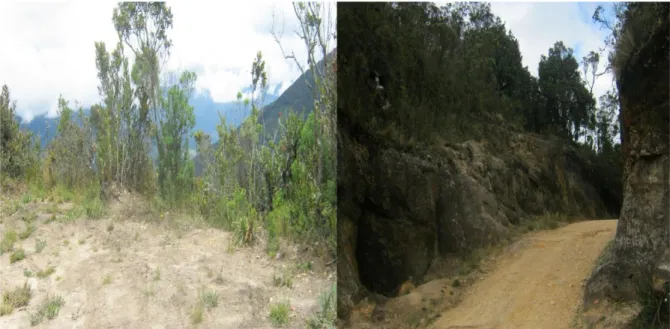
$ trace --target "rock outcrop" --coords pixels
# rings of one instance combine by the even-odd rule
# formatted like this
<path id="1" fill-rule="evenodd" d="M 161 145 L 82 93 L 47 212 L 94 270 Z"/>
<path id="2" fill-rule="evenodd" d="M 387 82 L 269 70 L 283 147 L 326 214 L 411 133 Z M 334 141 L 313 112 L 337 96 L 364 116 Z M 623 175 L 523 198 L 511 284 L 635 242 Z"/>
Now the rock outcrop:
<path id="1" fill-rule="evenodd" d="M 658 8 L 665 12 L 659 13 L 660 20 L 647 40 L 639 40 L 639 47 L 624 52 L 628 57 L 623 66 L 617 68 L 617 85 L 620 95 L 623 130 L 622 147 L 624 159 L 624 178 L 623 205 L 610 261 L 597 268 L 586 284 L 585 299 L 585 309 L 591 308 L 596 300 L 606 298 L 621 301 L 635 301 L 640 298 L 638 294 L 645 284 L 670 281 L 670 222 L 668 189 L 670 178 L 668 166 L 670 119 L 669 87 L 670 75 L 668 70 L 670 50 L 669 29 L 670 24 L 668 4 L 659 4 Z M 633 33 L 640 21 L 624 25 L 625 33 Z"/>
<path id="2" fill-rule="evenodd" d="M 499 128 L 499 137 L 489 142 L 470 141 L 455 145 L 441 145 L 428 149 L 401 150 L 372 140 L 349 126 L 345 116 L 339 115 L 338 122 L 340 135 L 338 146 L 338 281 L 338 310 L 340 318 L 346 318 L 350 307 L 369 291 L 386 296 L 395 296 L 400 285 L 409 279 L 419 283 L 437 257 L 452 254 L 464 255 L 475 248 L 489 245 L 507 237 L 512 227 L 525 218 L 548 213 L 560 213 L 576 217 L 593 218 L 607 218 L 607 205 L 589 179 L 589 166 L 574 149 L 556 140 L 547 140 L 534 135 L 509 132 L 503 128 Z"/>

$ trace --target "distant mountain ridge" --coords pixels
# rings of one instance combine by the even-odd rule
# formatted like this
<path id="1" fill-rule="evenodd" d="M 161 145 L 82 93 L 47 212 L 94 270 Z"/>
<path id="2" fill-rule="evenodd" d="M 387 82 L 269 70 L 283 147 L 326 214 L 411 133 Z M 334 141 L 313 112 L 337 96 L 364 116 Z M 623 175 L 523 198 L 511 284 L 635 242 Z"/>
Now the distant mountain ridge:
<path id="1" fill-rule="evenodd" d="M 250 110 L 234 102 L 215 102 L 211 97 L 208 90 L 204 92 L 196 95 L 189 101 L 190 105 L 194 107 L 194 112 L 196 119 L 196 125 L 192 131 L 201 130 L 211 135 L 214 142 L 218 139 L 216 128 L 220 121 L 219 114 L 226 118 L 227 123 L 236 127 L 240 125 L 250 114 Z M 31 132 L 37 137 L 39 134 L 41 145 L 44 147 L 56 136 L 59 117 L 49 117 L 45 114 L 41 114 L 34 117 L 31 121 L 27 122 L 17 115 L 16 118 L 20 123 L 20 127 Z M 275 94 L 267 94 L 265 100 L 265 104 L 275 101 L 280 96 Z M 195 142 L 190 138 L 189 146 L 195 149 Z M 84 109 L 84 115 L 89 116 L 89 109 Z"/>
<path id="2" fill-rule="evenodd" d="M 310 68 L 305 73 L 300 75 L 281 95 L 267 94 L 259 117 L 259 122 L 264 124 L 266 136 L 273 136 L 279 125 L 280 113 L 287 113 L 292 110 L 304 119 L 314 110 L 314 96 L 310 87 L 314 82 L 314 77 Z M 237 128 L 250 115 L 250 109 L 235 102 L 218 103 L 214 101 L 207 90 L 194 96 L 189 103 L 193 106 L 196 119 L 196 124 L 192 132 L 201 130 L 211 136 L 212 147 L 216 147 L 218 138 L 216 127 L 220 122 L 219 113 L 226 118 L 226 123 Z M 44 147 L 56 136 L 59 117 L 49 118 L 44 114 L 34 117 L 30 122 L 23 122 L 19 119 L 21 128 L 33 132 L 35 136 L 39 135 L 42 147 Z M 200 174 L 202 170 L 202 162 L 199 156 L 194 156 L 196 175 Z M 189 148 L 193 150 L 197 147 L 193 138 L 189 138 Z M 325 57 L 330 61 L 336 54 L 336 48 Z M 317 66 L 323 66 L 325 58 L 317 62 Z M 85 108 L 84 113 L 88 116 L 89 110 Z"/>
<path id="3" fill-rule="evenodd" d="M 273 136 L 278 128 L 280 113 L 287 113 L 292 110 L 304 119 L 314 110 L 314 96 L 310 87 L 314 85 L 314 77 L 311 69 L 308 69 L 296 79 L 294 83 L 275 100 L 268 105 L 262 108 L 259 118 L 259 123 L 263 123 L 266 136 Z M 202 160 L 199 156 L 194 157 L 195 166 L 195 170 L 197 177 L 201 174 L 203 169 Z M 323 66 L 325 59 L 331 60 L 336 54 L 337 49 L 334 49 L 323 59 L 316 63 L 317 66 Z M 209 149 L 215 149 L 219 144 L 215 143 L 212 136 L 212 144 Z"/>

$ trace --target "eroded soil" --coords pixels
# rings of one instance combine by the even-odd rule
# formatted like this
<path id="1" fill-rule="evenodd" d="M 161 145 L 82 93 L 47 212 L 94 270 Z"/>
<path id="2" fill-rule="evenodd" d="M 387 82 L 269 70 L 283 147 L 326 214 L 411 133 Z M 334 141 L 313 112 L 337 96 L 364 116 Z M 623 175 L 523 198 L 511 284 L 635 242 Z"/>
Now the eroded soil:
<path id="1" fill-rule="evenodd" d="M 30 224 L 36 230 L 14 244 L 14 250 L 21 248 L 25 251 L 25 259 L 10 264 L 10 251 L 0 255 L 0 294 L 27 283 L 31 288 L 32 295 L 28 306 L 15 309 L 11 314 L 0 316 L 0 329 L 31 328 L 274 328 L 268 313 L 275 303 L 288 301 L 290 305 L 288 328 L 305 328 L 307 319 L 319 310 L 319 296 L 329 290 L 334 280 L 334 266 L 324 267 L 321 261 L 314 259 L 312 267 L 302 265 L 311 261 L 302 248 L 284 246 L 281 258 L 270 258 L 262 245 L 243 248 L 230 248 L 231 234 L 193 222 L 182 225 L 168 225 L 166 220 L 155 222 L 129 215 L 128 205 L 121 204 L 111 207 L 102 219 L 73 219 L 73 204 L 42 201 L 24 203 L 3 197 L 0 212 L 0 240 L 6 231 L 24 232 Z M 56 317 L 31 327 L 31 314 L 37 314 L 41 303 L 47 296 L 62 296 L 64 303 Z M 206 293 L 218 296 L 216 307 L 202 307 L 201 297 Z M 275 277 L 290 277 L 291 287 L 277 283 Z M 41 278 L 36 274 L 52 267 L 54 272 Z M 197 320 L 198 304 L 203 313 L 201 321 Z"/>

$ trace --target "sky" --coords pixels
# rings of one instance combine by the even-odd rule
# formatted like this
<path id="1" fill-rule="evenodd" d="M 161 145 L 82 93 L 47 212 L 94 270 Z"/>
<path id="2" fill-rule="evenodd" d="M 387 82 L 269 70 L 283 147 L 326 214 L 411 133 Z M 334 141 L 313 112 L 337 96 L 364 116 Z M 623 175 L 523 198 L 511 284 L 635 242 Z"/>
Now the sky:
<path id="1" fill-rule="evenodd" d="M 110 1 L 30 2 L 12 1 L 0 1 L 0 36 L 3 51 L 0 51 L 0 84 L 8 84 L 12 99 L 17 101 L 17 113 L 28 121 L 37 115 L 48 112 L 49 116 L 55 116 L 58 96 L 62 94 L 65 99 L 87 107 L 100 101 L 95 56 L 94 41 L 104 41 L 109 52 L 115 47 L 118 39 L 112 23 L 112 12 L 117 3 Z M 298 66 L 285 59 L 278 44 L 274 40 L 272 34 L 274 16 L 274 28 L 281 37 L 281 43 L 286 53 L 294 52 L 301 63 L 306 63 L 306 51 L 301 39 L 292 31 L 299 27 L 291 2 L 247 1 L 213 1 L 203 2 L 178 1 L 166 3 L 171 7 L 173 15 L 173 29 L 168 33 L 173 43 L 167 71 L 191 70 L 198 74 L 196 87 L 199 92 L 209 92 L 215 102 L 234 101 L 237 92 L 251 85 L 251 65 L 258 50 L 263 52 L 270 86 L 269 91 L 283 92 L 301 75 Z M 333 19 L 336 19 L 335 6 L 331 4 Z"/>
<path id="2" fill-rule="evenodd" d="M 7 84 L 17 105 L 17 113 L 27 120 L 46 111 L 52 116 L 56 114 L 56 104 L 59 94 L 86 107 L 99 101 L 97 71 L 95 66 L 94 41 L 104 41 L 111 50 L 117 41 L 111 18 L 115 2 L 106 1 L 38 2 L 0 1 L 0 38 L 4 52 L 0 50 L 0 84 Z M 168 3 L 172 9 L 175 24 L 169 34 L 173 42 L 172 54 L 168 63 L 168 70 L 193 70 L 198 74 L 197 87 L 200 92 L 208 91 L 215 102 L 233 101 L 238 92 L 249 85 L 251 64 L 258 49 L 264 53 L 271 91 L 283 92 L 300 74 L 298 67 L 284 58 L 271 33 L 274 13 L 276 30 L 283 33 L 281 41 L 286 52 L 294 51 L 303 64 L 306 54 L 303 43 L 292 31 L 298 26 L 291 4 L 288 0 L 274 3 L 266 1 L 215 1 L 201 2 L 177 1 Z M 559 39 L 575 50 L 575 57 L 579 60 L 590 51 L 603 46 L 606 33 L 590 20 L 597 3 L 493 2 L 492 9 L 506 24 L 518 40 L 524 63 L 535 76 L 540 58 Z M 612 75 L 603 75 L 596 82 L 593 94 L 597 98 L 612 87 Z M 600 66 L 601 71 L 606 66 L 606 54 L 602 54 Z M 335 6 L 330 4 L 335 19 Z"/>
<path id="3" fill-rule="evenodd" d="M 591 20 L 596 7 L 600 4 L 607 10 L 611 10 L 611 3 L 579 2 L 519 2 L 515 3 L 507 2 L 492 2 L 491 7 L 493 12 L 505 22 L 506 26 L 518 40 L 523 64 L 528 67 L 531 74 L 538 77 L 538 65 L 542 55 L 547 55 L 549 50 L 556 41 L 563 41 L 567 47 L 573 48 L 575 57 L 579 63 L 586 54 L 604 47 L 604 41 L 607 35 L 607 31 L 603 30 Z M 606 74 L 599 77 L 594 84 L 593 93 L 596 100 L 613 86 L 612 74 Z M 607 54 L 603 53 L 600 57 L 599 72 L 603 72 L 607 64 Z"/>

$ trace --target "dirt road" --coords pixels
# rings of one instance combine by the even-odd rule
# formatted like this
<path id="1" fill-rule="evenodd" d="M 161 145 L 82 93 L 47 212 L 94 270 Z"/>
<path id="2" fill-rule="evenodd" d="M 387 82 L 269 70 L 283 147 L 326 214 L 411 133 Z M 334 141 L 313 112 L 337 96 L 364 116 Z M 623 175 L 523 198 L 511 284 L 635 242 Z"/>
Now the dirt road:
<path id="1" fill-rule="evenodd" d="M 459 305 L 444 312 L 431 328 L 436 329 L 455 329 L 460 328 L 483 329 L 535 329 L 539 328 L 552 329 L 570 328 L 575 312 L 582 302 L 582 284 L 591 272 L 598 257 L 605 246 L 615 235 L 617 220 L 601 220 L 575 223 L 555 230 L 538 232 L 525 237 L 509 247 L 499 258 L 494 269 L 468 289 Z"/>

